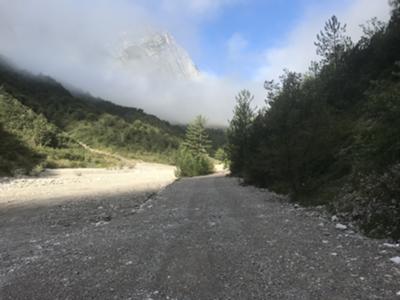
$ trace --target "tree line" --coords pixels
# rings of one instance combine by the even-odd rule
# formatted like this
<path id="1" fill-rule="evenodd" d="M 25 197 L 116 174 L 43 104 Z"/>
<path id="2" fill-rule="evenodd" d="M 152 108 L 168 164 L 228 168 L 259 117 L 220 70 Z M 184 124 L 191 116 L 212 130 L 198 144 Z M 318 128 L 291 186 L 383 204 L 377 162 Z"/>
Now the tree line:
<path id="1" fill-rule="evenodd" d="M 256 111 L 252 104 L 253 97 L 247 89 L 239 93 L 228 133 L 228 153 L 231 163 L 231 172 L 242 177 L 245 182 L 269 188 L 280 193 L 290 194 L 292 200 L 311 205 L 324 205 L 340 216 L 356 223 L 371 236 L 389 236 L 400 239 L 400 47 L 400 0 L 390 1 L 392 9 L 390 20 L 386 23 L 375 18 L 362 25 L 363 35 L 358 42 L 354 43 L 346 33 L 346 25 L 341 23 L 335 15 L 331 17 L 316 38 L 316 51 L 321 59 L 310 64 L 309 72 L 302 74 L 285 70 L 279 82 L 265 80 L 266 98 L 264 107 Z"/>

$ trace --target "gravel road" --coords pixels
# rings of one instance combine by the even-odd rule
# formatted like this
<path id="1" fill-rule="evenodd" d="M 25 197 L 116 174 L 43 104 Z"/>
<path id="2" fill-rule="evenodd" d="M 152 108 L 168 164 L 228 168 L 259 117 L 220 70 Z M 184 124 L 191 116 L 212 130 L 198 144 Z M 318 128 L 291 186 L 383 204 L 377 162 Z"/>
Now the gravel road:
<path id="1" fill-rule="evenodd" d="M 400 247 L 377 240 L 367 239 L 349 229 L 339 226 L 320 211 L 296 207 L 266 190 L 240 186 L 237 179 L 220 176 L 205 177 L 179 180 L 155 195 L 150 192 L 120 193 L 106 196 L 67 200 L 63 202 L 39 204 L 3 206 L 0 211 L 0 299 L 296 299 L 400 299 L 400 266 L 389 259 L 399 255 Z"/>

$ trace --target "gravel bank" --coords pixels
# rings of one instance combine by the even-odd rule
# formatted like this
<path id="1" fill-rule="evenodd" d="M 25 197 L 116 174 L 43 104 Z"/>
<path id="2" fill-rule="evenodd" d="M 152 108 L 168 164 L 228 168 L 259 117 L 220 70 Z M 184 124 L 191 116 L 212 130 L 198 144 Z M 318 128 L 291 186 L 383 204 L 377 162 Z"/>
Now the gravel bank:
<path id="1" fill-rule="evenodd" d="M 19 205 L 24 202 L 51 201 L 55 201 L 65 199 L 71 200 L 76 198 L 117 194 L 149 190 L 162 188 L 175 180 L 174 167 L 165 165 L 148 163 L 138 163 L 134 168 L 130 169 L 106 170 L 108 169 L 61 169 L 47 170 L 38 177 L 12 178 L 3 178 L 0 182 L 0 204 Z"/>

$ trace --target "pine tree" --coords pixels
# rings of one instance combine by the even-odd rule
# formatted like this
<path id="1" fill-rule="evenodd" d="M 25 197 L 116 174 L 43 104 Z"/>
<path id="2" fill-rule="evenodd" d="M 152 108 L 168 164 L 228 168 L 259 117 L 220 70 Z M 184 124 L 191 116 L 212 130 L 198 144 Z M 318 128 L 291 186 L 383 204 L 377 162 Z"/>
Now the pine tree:
<path id="1" fill-rule="evenodd" d="M 251 103 L 254 97 L 248 90 L 242 90 L 236 97 L 237 104 L 235 106 L 233 119 L 230 121 L 230 125 L 228 131 L 228 139 L 229 145 L 228 154 L 231 161 L 231 172 L 234 174 L 241 174 L 243 170 L 245 163 L 246 152 L 246 148 L 248 141 L 249 135 L 249 131 L 255 115 L 253 110 L 251 106 Z"/>
<path id="2" fill-rule="evenodd" d="M 197 116 L 194 121 L 190 124 L 188 126 L 185 139 L 178 151 L 176 159 L 177 171 L 177 176 L 192 176 L 205 175 L 211 173 L 213 170 L 213 165 L 208 155 L 208 151 L 211 143 L 207 134 L 205 127 L 206 119 L 201 116 Z"/>
<path id="3" fill-rule="evenodd" d="M 184 144 L 184 146 L 196 156 L 203 155 L 207 155 L 211 144 L 207 133 L 205 127 L 206 122 L 205 118 L 200 115 L 195 118 L 195 119 L 190 125 L 189 123 L 186 133 Z"/>
<path id="4" fill-rule="evenodd" d="M 317 36 L 317 42 L 314 43 L 317 48 L 317 54 L 324 58 L 325 63 L 333 63 L 335 68 L 338 64 L 345 51 L 352 47 L 352 42 L 350 37 L 346 36 L 346 24 L 342 25 L 334 14 L 325 24 L 324 30 L 320 32 Z"/>

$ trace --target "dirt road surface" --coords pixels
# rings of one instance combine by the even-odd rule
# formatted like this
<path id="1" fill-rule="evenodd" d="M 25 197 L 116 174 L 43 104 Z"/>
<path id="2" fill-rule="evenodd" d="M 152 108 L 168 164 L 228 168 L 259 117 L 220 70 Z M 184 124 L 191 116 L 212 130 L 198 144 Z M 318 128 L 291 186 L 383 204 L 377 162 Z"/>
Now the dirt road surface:
<path id="1" fill-rule="evenodd" d="M 205 177 L 179 180 L 155 195 L 150 188 L 148 192 L 119 191 L 113 194 L 80 198 L 71 197 L 55 202 L 24 202 L 20 205 L 3 203 L 0 212 L 0 299 L 297 299 L 400 299 L 396 294 L 400 291 L 400 266 L 389 260 L 399 254 L 398 246 L 366 238 L 337 224 L 319 211 L 297 207 L 264 190 L 240 186 L 237 179 L 220 176 Z"/>

